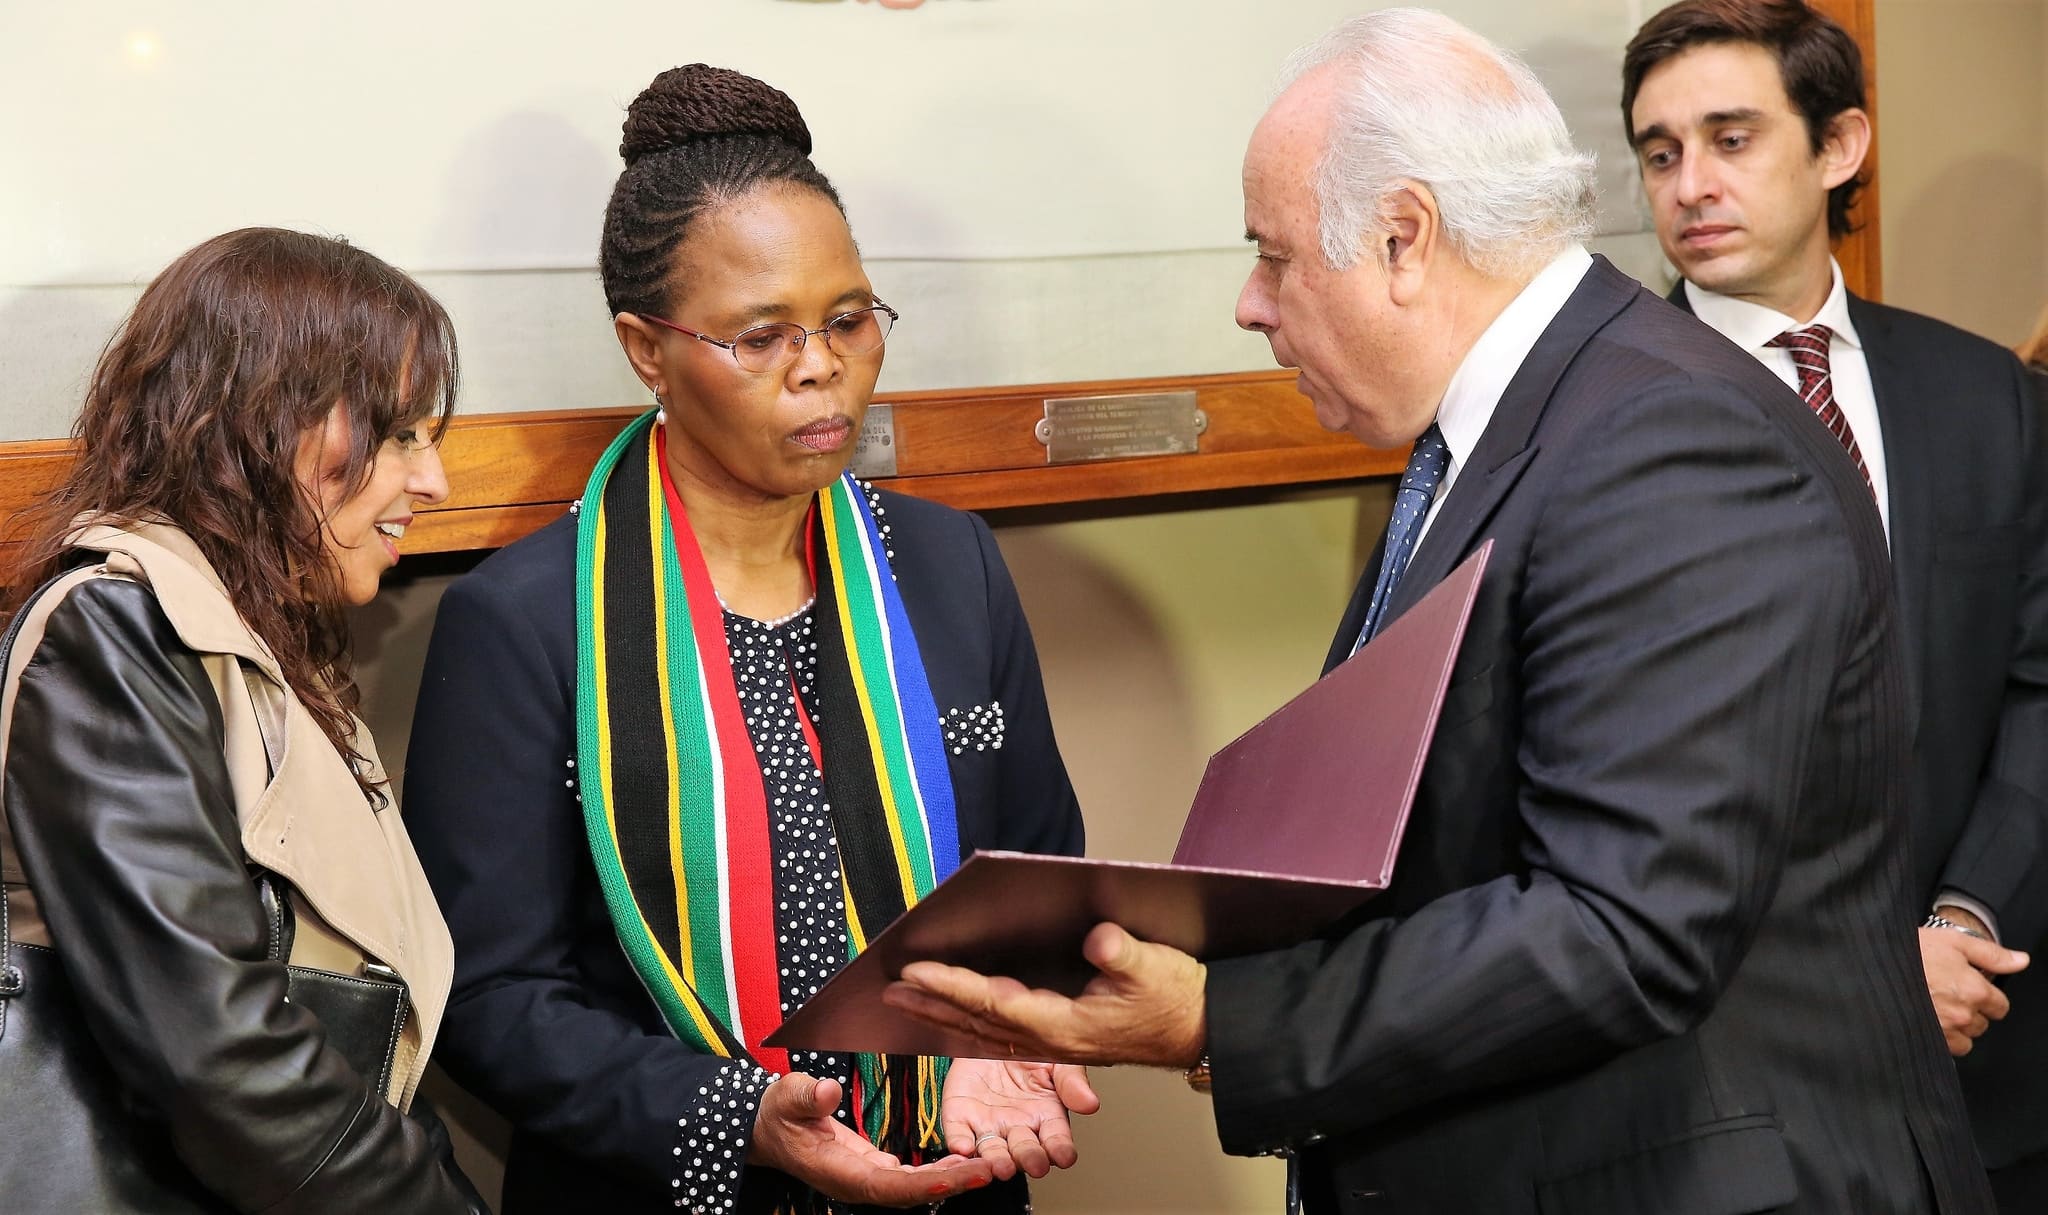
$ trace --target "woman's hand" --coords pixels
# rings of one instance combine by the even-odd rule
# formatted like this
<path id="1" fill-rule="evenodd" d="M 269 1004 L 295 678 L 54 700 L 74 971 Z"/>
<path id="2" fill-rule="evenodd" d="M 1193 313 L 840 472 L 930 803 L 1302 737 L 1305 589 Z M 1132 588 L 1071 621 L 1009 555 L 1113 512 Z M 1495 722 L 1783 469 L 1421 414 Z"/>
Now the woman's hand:
<path id="1" fill-rule="evenodd" d="M 1008 1180 L 1020 1168 L 1032 1178 L 1044 1177 L 1052 1167 L 1068 1168 L 1078 1159 L 1068 1114 L 1092 1114 L 1101 1106 L 1082 1066 L 1037 1062 L 957 1058 L 951 1064 L 943 1093 L 942 1118 L 948 1150 L 962 1156 L 978 1156 L 993 1167 L 995 1178 Z"/>
<path id="2" fill-rule="evenodd" d="M 793 1072 L 775 1080 L 763 1091 L 748 1161 L 784 1172 L 832 1199 L 871 1205 L 906 1207 L 928 1204 L 988 1184 L 994 1175 L 992 1162 L 955 1156 L 912 1168 L 879 1149 L 834 1116 L 842 1095 L 840 1082 Z"/>

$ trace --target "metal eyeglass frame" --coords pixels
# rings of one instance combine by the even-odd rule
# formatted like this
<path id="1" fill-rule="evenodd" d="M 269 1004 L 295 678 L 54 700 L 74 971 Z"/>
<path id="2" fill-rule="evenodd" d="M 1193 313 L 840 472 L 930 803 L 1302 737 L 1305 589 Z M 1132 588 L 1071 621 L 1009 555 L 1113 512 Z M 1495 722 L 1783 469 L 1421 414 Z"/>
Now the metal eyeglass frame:
<path id="1" fill-rule="evenodd" d="M 731 340 L 722 340 L 651 314 L 641 313 L 642 318 L 703 342 L 726 350 L 741 370 L 761 375 L 781 370 L 800 358 L 810 336 L 822 334 L 829 349 L 843 358 L 863 357 L 875 350 L 852 354 L 842 352 L 832 345 L 830 329 L 838 321 L 861 312 L 880 311 L 888 316 L 890 329 L 874 349 L 879 351 L 896 322 L 900 320 L 900 313 L 877 298 L 869 306 L 834 315 L 820 328 L 807 330 L 793 322 L 774 322 L 751 326 L 743 330 Z M 748 334 L 762 329 L 795 330 L 800 334 L 793 347 L 785 346 L 789 353 L 779 362 L 763 368 L 749 368 L 741 362 L 737 347 Z"/>

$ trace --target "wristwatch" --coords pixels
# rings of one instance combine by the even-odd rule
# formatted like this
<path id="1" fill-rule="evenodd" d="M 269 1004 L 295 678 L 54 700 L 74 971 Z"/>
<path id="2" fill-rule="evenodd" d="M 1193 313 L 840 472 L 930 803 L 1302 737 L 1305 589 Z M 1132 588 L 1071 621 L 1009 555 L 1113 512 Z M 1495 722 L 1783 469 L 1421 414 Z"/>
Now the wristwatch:
<path id="1" fill-rule="evenodd" d="M 1208 1094 L 1212 1092 L 1212 1076 L 1209 1053 L 1204 1052 L 1195 1064 L 1183 1071 L 1183 1078 L 1191 1089 L 1197 1093 Z"/>
<path id="2" fill-rule="evenodd" d="M 1981 940 L 1990 940 L 1986 935 L 1965 925 L 1949 919 L 1937 912 L 1928 916 L 1922 926 L 1930 928 L 1943 928 L 1953 930 Z"/>

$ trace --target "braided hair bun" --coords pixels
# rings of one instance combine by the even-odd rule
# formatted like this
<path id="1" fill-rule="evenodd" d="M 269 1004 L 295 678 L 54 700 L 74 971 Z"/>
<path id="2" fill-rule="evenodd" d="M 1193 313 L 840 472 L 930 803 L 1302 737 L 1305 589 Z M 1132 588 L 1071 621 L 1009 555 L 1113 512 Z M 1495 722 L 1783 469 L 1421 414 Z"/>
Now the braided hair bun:
<path id="1" fill-rule="evenodd" d="M 700 217 L 715 207 L 743 202 L 753 191 L 772 186 L 811 190 L 845 213 L 836 190 L 809 159 L 812 137 L 795 103 L 781 91 L 742 73 L 699 63 L 664 71 L 631 103 L 624 125 L 621 153 L 626 163 L 606 211 L 598 261 L 609 314 L 666 315 L 679 285 L 671 276 L 678 250 Z"/>
<path id="2" fill-rule="evenodd" d="M 644 156 L 717 137 L 756 136 L 784 142 L 807 156 L 813 147 L 810 133 L 795 103 L 783 92 L 759 80 L 733 70 L 696 63 L 663 71 L 632 101 L 623 129 L 621 154 L 629 168 Z"/>

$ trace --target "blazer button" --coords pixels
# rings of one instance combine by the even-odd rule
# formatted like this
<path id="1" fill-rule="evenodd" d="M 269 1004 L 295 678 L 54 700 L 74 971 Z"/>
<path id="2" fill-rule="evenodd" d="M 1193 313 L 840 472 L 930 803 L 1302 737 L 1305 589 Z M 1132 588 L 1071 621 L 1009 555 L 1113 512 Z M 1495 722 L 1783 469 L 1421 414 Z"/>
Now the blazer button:
<path id="1" fill-rule="evenodd" d="M 1356 1200 L 1376 1204 L 1391 1201 L 1391 1195 L 1383 1189 L 1350 1190 L 1350 1196 Z"/>

